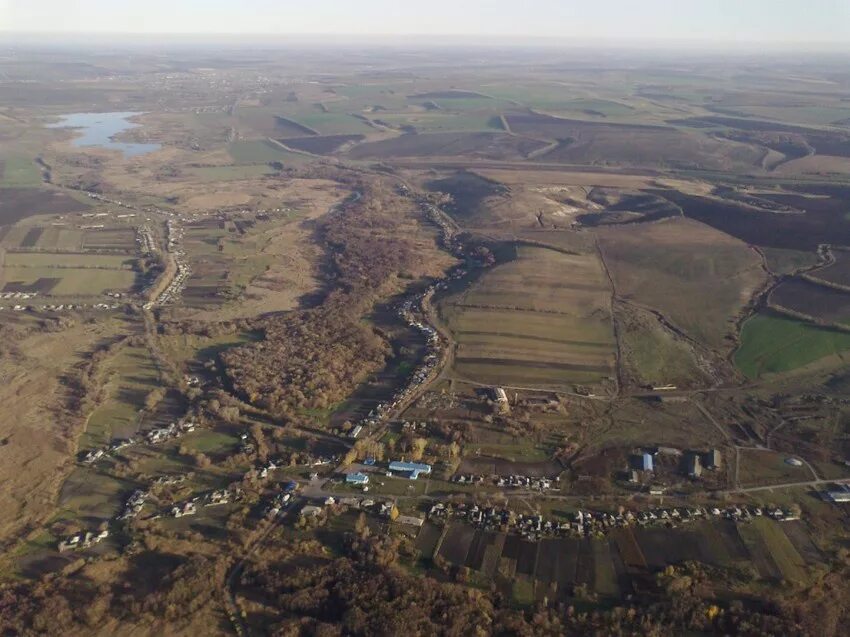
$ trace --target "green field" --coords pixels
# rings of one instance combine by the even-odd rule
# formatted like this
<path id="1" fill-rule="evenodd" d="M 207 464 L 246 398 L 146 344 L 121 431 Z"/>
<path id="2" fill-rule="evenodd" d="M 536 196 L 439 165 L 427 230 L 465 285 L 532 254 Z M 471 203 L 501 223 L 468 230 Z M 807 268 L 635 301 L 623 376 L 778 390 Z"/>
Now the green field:
<path id="1" fill-rule="evenodd" d="M 312 111 L 314 112 L 298 113 L 287 117 L 301 125 L 318 131 L 323 135 L 364 134 L 374 131 L 371 127 L 360 119 L 347 113 Z"/>
<path id="2" fill-rule="evenodd" d="M 586 111 L 593 111 L 608 117 L 628 116 L 634 114 L 634 109 L 622 103 L 601 99 L 577 99 L 568 101 L 564 104 L 564 108 L 573 111 L 585 112 Z"/>
<path id="3" fill-rule="evenodd" d="M 375 118 L 394 126 L 412 126 L 421 132 L 450 131 L 474 131 L 503 130 L 500 118 L 492 113 L 483 113 L 457 114 L 436 112 L 437 113 L 379 115 Z"/>
<path id="4" fill-rule="evenodd" d="M 242 140 L 232 142 L 227 150 L 235 162 L 243 164 L 264 164 L 269 162 L 278 161 L 285 164 L 305 161 L 305 156 L 287 151 L 266 140 Z"/>
<path id="5" fill-rule="evenodd" d="M 741 344 L 734 357 L 737 367 L 749 378 L 757 378 L 765 374 L 787 372 L 804 366 L 824 358 L 839 355 L 850 348 L 850 333 L 818 327 L 799 320 L 770 313 L 761 313 L 752 317 L 744 324 L 741 336 Z"/>
<path id="6" fill-rule="evenodd" d="M 4 187 L 36 187 L 41 185 L 42 179 L 41 173 L 38 167 L 31 158 L 14 155 L 9 157 L 0 157 L 0 161 L 3 165 L 2 175 L 0 173 L 0 184 Z"/>
<path id="7" fill-rule="evenodd" d="M 203 429 L 198 431 L 188 434 L 181 439 L 181 446 L 204 453 L 223 454 L 233 453 L 239 445 L 239 439 L 234 435 L 222 432 L 207 429 Z"/>

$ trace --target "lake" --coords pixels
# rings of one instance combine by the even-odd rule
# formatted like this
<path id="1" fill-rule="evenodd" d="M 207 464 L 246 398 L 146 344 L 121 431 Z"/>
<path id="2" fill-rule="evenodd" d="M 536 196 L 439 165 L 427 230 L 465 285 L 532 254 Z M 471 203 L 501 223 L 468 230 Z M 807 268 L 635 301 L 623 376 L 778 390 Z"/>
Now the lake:
<path id="1" fill-rule="evenodd" d="M 140 126 L 129 121 L 129 118 L 141 114 L 136 112 L 110 112 L 106 113 L 79 113 L 64 115 L 59 123 L 48 125 L 49 128 L 73 128 L 78 132 L 78 136 L 72 142 L 75 147 L 98 147 L 121 151 L 127 157 L 136 156 L 155 151 L 161 148 L 161 144 L 149 143 L 128 143 L 115 141 L 114 137 L 123 132 Z"/>

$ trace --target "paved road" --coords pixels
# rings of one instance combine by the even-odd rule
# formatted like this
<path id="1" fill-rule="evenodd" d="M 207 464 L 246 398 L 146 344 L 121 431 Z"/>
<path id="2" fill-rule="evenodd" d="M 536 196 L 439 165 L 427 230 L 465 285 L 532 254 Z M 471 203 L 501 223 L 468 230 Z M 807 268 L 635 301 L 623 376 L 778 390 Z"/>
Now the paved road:
<path id="1" fill-rule="evenodd" d="M 821 486 L 828 484 L 850 484 L 850 478 L 838 479 L 819 479 L 814 480 L 776 484 L 772 485 L 743 488 L 736 489 L 720 492 L 732 495 L 739 493 L 750 493 L 778 489 Z"/>

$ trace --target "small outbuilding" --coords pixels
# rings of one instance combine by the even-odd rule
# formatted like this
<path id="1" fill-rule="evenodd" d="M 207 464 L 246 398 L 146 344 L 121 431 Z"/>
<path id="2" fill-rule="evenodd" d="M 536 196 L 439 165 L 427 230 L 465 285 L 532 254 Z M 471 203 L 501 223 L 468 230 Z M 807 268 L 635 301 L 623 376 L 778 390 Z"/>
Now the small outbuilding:
<path id="1" fill-rule="evenodd" d="M 702 473 L 702 464 L 699 454 L 693 453 L 688 456 L 687 463 L 687 470 L 688 476 L 694 479 L 698 479 Z"/>

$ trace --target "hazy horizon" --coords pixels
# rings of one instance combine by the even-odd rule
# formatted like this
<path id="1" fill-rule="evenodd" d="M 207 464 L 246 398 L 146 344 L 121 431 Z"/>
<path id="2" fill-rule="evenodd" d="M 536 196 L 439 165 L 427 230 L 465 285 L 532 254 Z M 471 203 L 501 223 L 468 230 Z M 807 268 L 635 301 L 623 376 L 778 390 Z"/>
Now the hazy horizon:
<path id="1" fill-rule="evenodd" d="M 435 0 L 427 6 L 402 6 L 389 0 L 365 0 L 356 4 L 339 0 L 318 0 L 308 5 L 281 0 L 246 0 L 238 5 L 220 0 L 189 0 L 116 3 L 105 0 L 77 0 L 71 14 L 62 0 L 0 0 L 0 29 L 7 43 L 38 42 L 39 38 L 60 37 L 64 41 L 92 39 L 100 41 L 129 34 L 136 42 L 152 38 L 237 41 L 245 38 L 244 44 L 256 44 L 268 39 L 285 38 L 288 42 L 323 41 L 398 43 L 432 39 L 438 43 L 456 40 L 484 44 L 541 44 L 567 46 L 617 43 L 623 46 L 693 48 L 731 47 L 740 48 L 801 48 L 847 50 L 850 39 L 850 3 L 833 0 L 750 0 L 744 4 L 735 0 L 693 1 L 686 6 L 669 0 L 649 0 L 639 3 L 622 0 L 602 0 L 593 3 L 550 0 L 530 0 L 520 5 L 505 0 L 456 2 L 448 0 Z"/>

